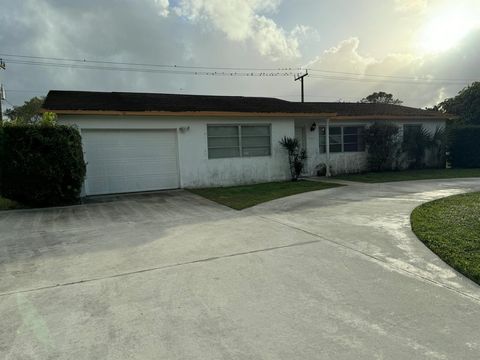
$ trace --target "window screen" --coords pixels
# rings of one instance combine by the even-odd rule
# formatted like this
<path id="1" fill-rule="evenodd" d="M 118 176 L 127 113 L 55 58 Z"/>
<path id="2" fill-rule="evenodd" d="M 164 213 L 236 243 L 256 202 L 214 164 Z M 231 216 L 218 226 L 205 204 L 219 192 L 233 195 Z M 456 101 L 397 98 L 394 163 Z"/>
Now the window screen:
<path id="1" fill-rule="evenodd" d="M 224 158 L 262 156 L 267 156 L 271 155 L 271 132 L 270 125 L 211 125 L 207 126 L 208 148 L 208 155 L 209 159 Z"/>
<path id="2" fill-rule="evenodd" d="M 349 126 L 341 127 L 338 126 L 334 127 L 330 127 L 329 133 L 330 149 L 330 153 L 347 152 L 361 152 L 365 151 L 364 130 L 364 126 Z M 319 141 L 320 153 L 326 153 L 326 127 L 322 126 L 319 129 Z"/>

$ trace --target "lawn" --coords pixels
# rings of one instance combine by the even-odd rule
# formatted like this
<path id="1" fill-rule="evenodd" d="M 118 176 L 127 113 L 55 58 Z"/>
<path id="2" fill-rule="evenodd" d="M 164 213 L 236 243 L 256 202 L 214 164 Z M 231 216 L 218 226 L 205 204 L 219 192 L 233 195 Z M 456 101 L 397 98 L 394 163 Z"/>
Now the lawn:
<path id="1" fill-rule="evenodd" d="M 447 263 L 461 273 L 480 284 L 480 192 L 453 196 L 425 204 L 415 209 L 411 216 L 412 229 L 421 241 Z"/>
<path id="2" fill-rule="evenodd" d="M 427 169 L 415 170 L 395 171 L 372 173 L 374 172 L 369 173 L 346 175 L 332 177 L 336 179 L 370 183 L 376 183 L 400 181 L 416 180 L 437 179 L 459 178 L 476 177 L 480 177 L 480 169 L 474 168 L 476 169 Z"/>
<path id="3" fill-rule="evenodd" d="M 342 186 L 338 184 L 318 182 L 308 181 L 298 181 L 296 182 L 275 182 L 258 184 L 241 186 L 195 189 L 189 189 L 190 192 L 194 193 L 216 202 L 227 206 L 237 210 L 241 210 L 255 205 L 276 199 L 292 195 L 313 191 Z"/>
<path id="4" fill-rule="evenodd" d="M 21 208 L 23 207 L 18 203 L 11 200 L 0 197 L 0 210 L 9 210 Z"/>

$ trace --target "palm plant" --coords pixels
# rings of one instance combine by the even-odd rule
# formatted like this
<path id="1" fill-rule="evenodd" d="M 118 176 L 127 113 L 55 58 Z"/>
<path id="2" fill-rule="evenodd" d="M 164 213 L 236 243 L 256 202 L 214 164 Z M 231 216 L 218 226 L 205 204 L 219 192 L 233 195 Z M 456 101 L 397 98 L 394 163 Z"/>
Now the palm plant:
<path id="1" fill-rule="evenodd" d="M 446 161 L 447 139 L 447 133 L 445 127 L 437 127 L 431 138 L 431 142 L 430 147 L 431 148 L 435 163 L 435 167 L 445 167 Z"/>
<path id="2" fill-rule="evenodd" d="M 407 155 L 409 163 L 409 168 L 419 169 L 425 166 L 425 155 L 427 148 L 431 147 L 432 142 L 432 138 L 430 133 L 422 126 L 417 127 L 413 127 L 409 130 L 408 134 L 404 132 L 404 140 L 402 146 L 403 150 Z"/>
<path id="3" fill-rule="evenodd" d="M 299 142 L 297 139 L 285 136 L 281 139 L 280 143 L 283 148 L 287 150 L 288 154 L 289 167 L 292 181 L 297 181 L 304 168 L 304 163 L 307 158 L 306 151 L 305 149 L 301 149 Z"/>

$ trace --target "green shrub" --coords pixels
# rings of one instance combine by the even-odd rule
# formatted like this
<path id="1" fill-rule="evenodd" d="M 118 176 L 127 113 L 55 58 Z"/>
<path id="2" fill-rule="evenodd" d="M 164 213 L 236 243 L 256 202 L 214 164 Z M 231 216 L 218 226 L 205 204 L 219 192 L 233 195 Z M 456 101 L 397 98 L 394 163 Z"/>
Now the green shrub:
<path id="1" fill-rule="evenodd" d="M 288 136 L 284 136 L 281 140 L 280 143 L 283 148 L 287 150 L 288 156 L 289 165 L 291 176 L 292 181 L 297 181 L 302 172 L 304 168 L 305 161 L 307 158 L 306 150 L 300 148 L 300 145 L 298 139 L 286 137 Z"/>
<path id="2" fill-rule="evenodd" d="M 8 124 L 1 127 L 0 132 L 0 196 L 31 206 L 45 206 L 66 205 L 78 202 L 81 189 L 85 176 L 86 166 L 84 161 L 80 134 L 77 129 L 67 126 L 56 126 L 51 124 L 47 126 L 31 125 L 19 125 L 13 126 Z"/>
<path id="3" fill-rule="evenodd" d="M 475 168 L 480 167 L 480 126 L 458 126 L 450 129 L 449 131 L 451 159 L 453 167 L 468 168 Z"/>
<path id="4" fill-rule="evenodd" d="M 423 127 L 423 125 L 418 126 L 413 126 L 404 130 L 402 148 L 403 152 L 407 155 L 408 167 L 410 169 L 421 169 L 427 167 L 426 160 L 426 152 L 428 148 L 431 148 L 433 143 L 432 136 L 428 130 Z"/>
<path id="5" fill-rule="evenodd" d="M 395 158 L 399 150 L 399 127 L 393 124 L 384 122 L 376 122 L 365 130 L 365 140 L 368 153 L 367 157 L 369 169 L 371 171 L 378 171 L 393 170 L 395 167 Z"/>

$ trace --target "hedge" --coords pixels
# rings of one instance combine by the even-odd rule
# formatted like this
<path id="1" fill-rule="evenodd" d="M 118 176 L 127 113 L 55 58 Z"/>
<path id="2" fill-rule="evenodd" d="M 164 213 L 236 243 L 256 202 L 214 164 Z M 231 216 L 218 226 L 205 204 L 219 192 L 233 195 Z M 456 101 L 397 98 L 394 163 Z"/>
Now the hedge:
<path id="1" fill-rule="evenodd" d="M 450 129 L 450 147 L 452 166 L 459 168 L 480 168 L 480 126 L 458 126 Z"/>
<path id="2" fill-rule="evenodd" d="M 69 126 L 9 125 L 0 126 L 0 196 L 31 206 L 49 206 L 74 204 L 78 202 L 86 171 L 86 165 L 84 161 L 80 134 L 77 129 Z"/>

